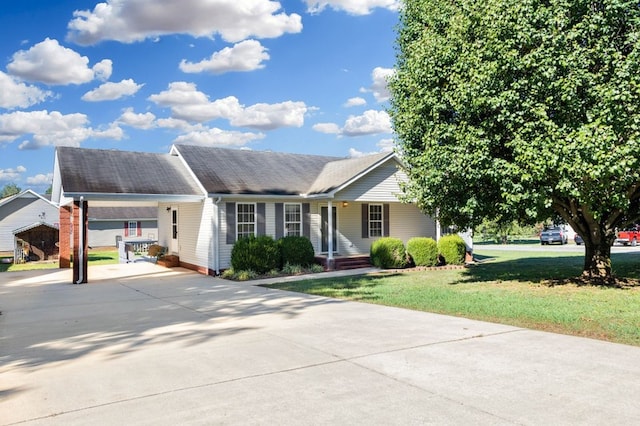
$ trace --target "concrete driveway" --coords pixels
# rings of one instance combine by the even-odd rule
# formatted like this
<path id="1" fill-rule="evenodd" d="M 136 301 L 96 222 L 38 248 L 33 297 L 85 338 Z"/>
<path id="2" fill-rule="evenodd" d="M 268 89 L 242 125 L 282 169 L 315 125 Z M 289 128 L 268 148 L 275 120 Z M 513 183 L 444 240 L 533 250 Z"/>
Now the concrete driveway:
<path id="1" fill-rule="evenodd" d="M 0 292 L 0 424 L 78 425 L 129 424 L 175 425 L 180 424 L 472 424 L 476 425 L 569 424 L 636 424 L 640 418 L 640 348 L 439 315 L 303 295 L 215 279 L 179 269 L 171 270 L 148 264 L 91 267 L 91 284 L 70 285 L 71 271 L 2 273 Z"/>

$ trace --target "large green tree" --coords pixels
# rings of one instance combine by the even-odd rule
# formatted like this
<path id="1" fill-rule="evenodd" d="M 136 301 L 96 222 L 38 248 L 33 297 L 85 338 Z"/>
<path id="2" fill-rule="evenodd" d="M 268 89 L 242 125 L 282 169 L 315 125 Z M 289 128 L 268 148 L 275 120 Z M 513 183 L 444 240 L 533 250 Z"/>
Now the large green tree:
<path id="1" fill-rule="evenodd" d="M 640 220 L 640 7 L 637 2 L 617 0 L 600 1 L 584 0 L 404 0 L 398 32 L 396 73 L 390 82 L 392 97 L 390 112 L 409 179 L 405 192 L 407 199 L 415 200 L 423 210 L 436 215 L 445 224 L 473 226 L 485 219 L 533 221 L 559 215 L 583 237 L 586 249 L 584 277 L 610 281 L 612 277 L 610 254 L 616 228 Z"/>

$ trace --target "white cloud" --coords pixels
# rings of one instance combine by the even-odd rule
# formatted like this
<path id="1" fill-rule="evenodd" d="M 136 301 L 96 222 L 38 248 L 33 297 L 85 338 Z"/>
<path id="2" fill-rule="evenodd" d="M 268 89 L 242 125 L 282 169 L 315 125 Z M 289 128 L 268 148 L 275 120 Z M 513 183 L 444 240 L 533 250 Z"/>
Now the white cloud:
<path id="1" fill-rule="evenodd" d="M 144 84 L 136 84 L 134 80 L 130 79 L 126 79 L 119 82 L 120 83 L 110 82 L 104 83 L 97 88 L 86 93 L 82 97 L 83 100 L 93 102 L 111 100 L 116 100 L 126 96 L 130 96 L 136 93 Z"/>
<path id="2" fill-rule="evenodd" d="M 86 115 L 78 113 L 64 115 L 57 111 L 50 112 L 43 110 L 29 112 L 19 111 L 0 115 L 0 140 L 12 141 L 22 137 L 32 136 L 32 140 L 24 141 L 19 145 L 19 149 L 37 149 L 41 147 L 50 145 L 61 146 L 79 146 L 81 142 L 89 138 L 104 138 L 120 140 L 123 135 L 122 130 L 115 124 L 104 130 L 88 127 L 89 121 Z"/>
<path id="3" fill-rule="evenodd" d="M 388 86 L 388 79 L 395 74 L 395 70 L 390 68 L 389 68 L 375 67 L 371 74 L 372 80 L 372 85 L 368 88 L 361 88 L 360 92 L 372 92 L 375 98 L 379 102 L 383 102 L 388 101 L 391 95 Z"/>
<path id="4" fill-rule="evenodd" d="M 371 13 L 376 8 L 383 8 L 395 11 L 399 8 L 399 0 L 305 0 L 309 13 L 321 13 L 327 6 L 338 11 L 344 11 L 350 14 L 357 15 L 366 15 Z"/>
<path id="5" fill-rule="evenodd" d="M 140 113 L 135 113 L 132 108 L 126 108 L 116 122 L 132 127 L 142 129 L 149 129 L 154 127 L 155 116 L 152 112 Z"/>
<path id="6" fill-rule="evenodd" d="M 351 107 L 367 105 L 365 104 L 367 103 L 365 99 L 360 97 L 354 97 L 349 99 L 348 99 L 343 106 L 346 107 Z"/>
<path id="7" fill-rule="evenodd" d="M 231 118 L 230 123 L 235 126 L 240 126 L 254 128 L 264 130 L 271 130 L 282 127 L 301 127 L 304 123 L 304 116 L 307 111 L 307 108 L 304 102 L 299 102 L 288 101 L 271 105 L 263 103 L 255 104 L 246 108 L 239 114 Z"/>
<path id="8" fill-rule="evenodd" d="M 200 37 L 212 37 L 219 33 L 224 40 L 231 42 L 238 42 L 253 36 L 257 38 L 275 38 L 287 33 L 299 33 L 302 29 L 301 17 L 297 14 L 288 15 L 281 11 L 281 6 L 279 2 L 267 0 L 220 0 L 212 1 L 190 0 L 108 0 L 96 5 L 93 10 L 78 10 L 74 12 L 74 17 L 68 24 L 68 39 L 81 45 L 92 45 L 104 40 L 114 40 L 127 43 L 156 38 L 163 35 L 180 33 Z"/>
<path id="9" fill-rule="evenodd" d="M 199 91 L 194 83 L 182 82 L 173 82 L 169 84 L 168 90 L 149 96 L 148 100 L 162 106 L 170 106 L 172 107 L 180 105 L 205 104 L 209 102 L 207 95 Z"/>
<path id="10" fill-rule="evenodd" d="M 204 122 L 217 119 L 226 119 L 228 120 L 240 115 L 243 111 L 238 99 L 233 96 L 230 96 L 225 98 L 219 99 L 212 102 L 201 103 L 187 104 L 178 104 L 172 107 L 172 114 L 174 118 L 182 119 L 187 121 Z"/>
<path id="11" fill-rule="evenodd" d="M 209 101 L 207 95 L 199 91 L 193 83 L 179 82 L 170 83 L 168 90 L 152 95 L 147 99 L 159 105 L 171 107 L 172 118 L 193 122 L 205 122 L 217 119 L 227 119 L 231 125 L 236 126 L 253 128 L 263 130 L 270 130 L 281 127 L 301 127 L 304 123 L 304 116 L 309 109 L 303 102 L 288 101 L 272 104 L 259 103 L 246 107 L 240 103 L 236 97 L 231 96 L 213 101 Z"/>
<path id="12" fill-rule="evenodd" d="M 384 111 L 368 110 L 359 116 L 350 116 L 346 121 L 342 129 L 342 133 L 347 136 L 357 136 L 370 134 L 387 133 L 392 133 L 390 116 Z"/>
<path id="13" fill-rule="evenodd" d="M 262 133 L 257 133 L 230 131 L 227 131 L 216 128 L 211 128 L 200 131 L 193 131 L 177 137 L 174 141 L 174 143 L 181 144 L 191 144 L 203 146 L 242 146 L 252 141 L 262 139 L 266 136 Z"/>
<path id="14" fill-rule="evenodd" d="M 318 123 L 312 126 L 313 130 L 317 131 L 321 133 L 330 134 L 338 134 L 342 133 L 340 128 L 337 124 L 333 123 Z"/>
<path id="15" fill-rule="evenodd" d="M 349 150 L 349 154 L 348 156 L 352 158 L 356 158 L 374 154 L 376 154 L 379 152 L 365 152 L 359 151 L 354 148 L 350 148 Z"/>
<path id="16" fill-rule="evenodd" d="M 227 47 L 213 54 L 210 59 L 205 60 L 195 63 L 187 62 L 186 60 L 182 60 L 179 66 L 182 71 L 186 73 L 194 73 L 209 72 L 215 74 L 219 74 L 236 71 L 251 71 L 264 68 L 263 62 L 270 58 L 265 47 L 259 42 L 255 40 L 246 40 L 234 45 L 233 47 Z"/>
<path id="17" fill-rule="evenodd" d="M 92 69 L 95 73 L 95 77 L 100 80 L 105 81 L 109 79 L 112 73 L 112 61 L 108 59 L 105 59 L 94 65 Z"/>
<path id="18" fill-rule="evenodd" d="M 22 173 L 26 172 L 26 168 L 22 166 L 17 166 L 14 170 L 13 168 L 5 169 L 0 169 L 0 181 L 9 181 L 18 180 L 20 177 Z"/>
<path id="19" fill-rule="evenodd" d="M 362 115 L 356 116 L 349 116 L 341 129 L 336 123 L 320 123 L 313 126 L 313 129 L 322 133 L 337 134 L 341 136 L 349 136 L 349 137 L 366 135 L 392 133 L 391 121 L 389 115 L 385 111 L 367 110 Z"/>
<path id="20" fill-rule="evenodd" d="M 53 179 L 53 173 L 49 173 L 47 174 L 38 174 L 34 176 L 30 177 L 27 177 L 26 182 L 30 185 L 44 185 L 51 184 Z"/>
<path id="21" fill-rule="evenodd" d="M 173 118 L 163 118 L 161 119 L 157 119 L 156 123 L 159 127 L 164 128 L 178 130 L 185 132 L 201 131 L 206 128 L 200 123 L 192 124 L 185 120 Z"/>
<path id="22" fill-rule="evenodd" d="M 376 145 L 379 147 L 381 152 L 389 152 L 393 151 L 395 147 L 395 143 L 394 139 L 388 138 L 390 139 L 383 139 L 379 141 Z"/>
<path id="23" fill-rule="evenodd" d="M 0 108 L 10 109 L 17 108 L 26 108 L 32 105 L 42 102 L 48 97 L 52 96 L 51 91 L 43 91 L 35 86 L 28 85 L 15 79 L 11 76 L 0 71 Z"/>
<path id="24" fill-rule="evenodd" d="M 53 85 L 81 84 L 91 81 L 95 78 L 105 79 L 111 75 L 111 61 L 107 59 L 101 61 L 92 68 L 88 67 L 89 60 L 86 56 L 82 56 L 73 50 L 60 45 L 57 40 L 46 38 L 45 40 L 32 46 L 29 50 L 22 50 L 13 54 L 12 61 L 6 66 L 9 73 L 28 81 L 35 81 Z"/>

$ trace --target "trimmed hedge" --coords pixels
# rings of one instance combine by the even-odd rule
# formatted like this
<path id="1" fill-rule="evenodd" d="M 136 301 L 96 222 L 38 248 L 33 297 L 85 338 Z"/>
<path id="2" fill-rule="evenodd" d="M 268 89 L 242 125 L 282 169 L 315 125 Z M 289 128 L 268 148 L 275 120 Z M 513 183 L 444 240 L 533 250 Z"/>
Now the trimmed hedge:
<path id="1" fill-rule="evenodd" d="M 451 234 L 441 237 L 437 244 L 439 253 L 444 257 L 447 264 L 459 265 L 464 264 L 465 260 L 466 246 L 464 240 L 458 235 Z"/>
<path id="2" fill-rule="evenodd" d="M 278 246 L 279 246 L 282 258 L 282 264 L 298 265 L 305 267 L 314 263 L 315 258 L 315 254 L 313 246 L 311 242 L 308 238 L 301 236 L 286 236 L 278 240 Z"/>
<path id="3" fill-rule="evenodd" d="M 281 256 L 280 249 L 277 242 L 270 236 L 252 236 L 240 239 L 234 245 L 231 254 L 231 262 L 232 268 L 236 271 L 253 271 L 258 274 L 263 274 L 274 269 L 280 269 L 281 265 Z"/>
<path id="4" fill-rule="evenodd" d="M 371 245 L 370 252 L 370 257 L 371 263 L 375 266 L 383 269 L 402 268 L 407 267 L 407 258 L 405 248 L 402 240 L 391 237 L 384 237 L 377 240 Z"/>
<path id="5" fill-rule="evenodd" d="M 407 243 L 406 250 L 416 266 L 426 266 L 428 267 L 435 266 L 437 262 L 438 248 L 437 242 L 433 238 L 423 237 L 413 237 Z"/>

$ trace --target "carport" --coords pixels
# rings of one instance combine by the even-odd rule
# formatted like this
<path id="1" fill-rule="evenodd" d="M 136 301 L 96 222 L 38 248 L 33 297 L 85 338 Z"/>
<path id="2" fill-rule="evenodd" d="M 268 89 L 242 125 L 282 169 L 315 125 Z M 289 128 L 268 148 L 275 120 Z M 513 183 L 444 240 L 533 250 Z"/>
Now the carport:
<path id="1" fill-rule="evenodd" d="M 60 205 L 59 267 L 64 269 L 73 266 L 73 284 L 88 283 L 88 211 L 93 206 L 157 206 L 162 202 L 175 204 L 202 201 L 205 197 L 204 192 L 189 173 L 179 158 L 170 154 L 162 154 L 74 148 L 70 147 L 57 147 L 55 155 L 52 200 Z M 158 227 L 159 235 L 169 231 Z M 72 265 L 71 260 L 72 253 L 74 261 Z"/>

